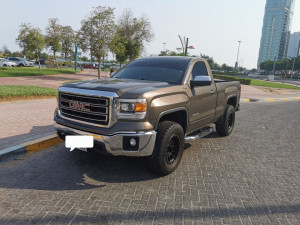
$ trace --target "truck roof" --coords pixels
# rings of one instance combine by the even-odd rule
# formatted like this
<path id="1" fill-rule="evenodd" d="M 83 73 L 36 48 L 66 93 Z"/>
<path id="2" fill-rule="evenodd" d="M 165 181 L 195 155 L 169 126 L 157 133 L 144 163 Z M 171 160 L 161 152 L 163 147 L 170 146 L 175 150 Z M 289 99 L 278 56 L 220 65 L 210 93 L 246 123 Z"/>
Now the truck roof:
<path id="1" fill-rule="evenodd" d="M 197 57 L 193 57 L 177 56 L 150 56 L 152 57 L 147 57 L 136 59 L 139 60 L 163 60 L 170 61 L 174 60 L 175 61 L 180 60 L 184 60 L 188 61 L 192 59 L 194 59 Z"/>

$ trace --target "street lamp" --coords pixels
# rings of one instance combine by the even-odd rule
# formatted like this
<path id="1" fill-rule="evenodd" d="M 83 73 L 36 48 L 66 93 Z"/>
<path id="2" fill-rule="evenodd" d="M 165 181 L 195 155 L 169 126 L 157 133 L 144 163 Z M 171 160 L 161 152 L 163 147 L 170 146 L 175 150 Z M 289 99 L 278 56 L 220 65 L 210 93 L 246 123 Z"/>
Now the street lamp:
<path id="1" fill-rule="evenodd" d="M 277 57 L 275 55 L 273 63 L 273 75 L 275 75 L 275 69 Z"/>
<path id="2" fill-rule="evenodd" d="M 163 51 L 165 51 L 165 47 L 166 43 L 164 41 L 163 45 L 164 45 Z"/>
<path id="3" fill-rule="evenodd" d="M 235 65 L 235 77 L 237 74 L 238 62 L 239 52 L 241 41 L 238 41 L 239 45 L 238 43 L 238 47 L 237 58 Z"/>
<path id="4" fill-rule="evenodd" d="M 291 80 L 292 80 L 294 68 L 295 60 L 297 57 L 297 50 L 295 47 L 295 56 L 293 60 L 292 71 L 291 76 Z M 299 43 L 300 43 L 300 42 L 299 41 Z"/>

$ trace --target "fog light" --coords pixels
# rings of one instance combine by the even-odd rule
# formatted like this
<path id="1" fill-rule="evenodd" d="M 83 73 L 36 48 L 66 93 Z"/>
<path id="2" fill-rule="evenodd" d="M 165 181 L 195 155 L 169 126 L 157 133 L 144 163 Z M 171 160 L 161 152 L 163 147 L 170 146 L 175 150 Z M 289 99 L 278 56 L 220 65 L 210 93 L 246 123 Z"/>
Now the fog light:
<path id="1" fill-rule="evenodd" d="M 131 138 L 130 141 L 130 145 L 134 147 L 135 145 L 136 147 L 136 140 L 133 138 Z"/>

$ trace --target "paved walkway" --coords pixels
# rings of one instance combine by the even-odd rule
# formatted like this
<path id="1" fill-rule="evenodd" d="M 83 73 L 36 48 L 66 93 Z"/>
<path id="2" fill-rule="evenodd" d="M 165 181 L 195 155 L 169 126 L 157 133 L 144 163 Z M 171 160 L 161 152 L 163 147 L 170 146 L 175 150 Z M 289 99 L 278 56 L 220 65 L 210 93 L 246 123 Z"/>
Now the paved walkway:
<path id="1" fill-rule="evenodd" d="M 0 150 L 27 142 L 42 137 L 55 133 L 55 130 L 53 126 L 53 114 L 57 104 L 55 97 L 50 99 L 36 100 L 31 100 L 25 101 L 0 104 L 0 110 L 1 114 L 0 119 Z"/>
<path id="2" fill-rule="evenodd" d="M 17 102 L 0 103 L 0 110 L 1 114 L 0 119 L 0 150 L 27 142 L 45 136 L 55 133 L 53 125 L 53 114 L 57 104 L 55 97 L 50 99 L 36 100 L 29 100 Z M 97 71 L 93 70 L 87 70 L 83 72 L 85 73 L 74 75 L 67 74 L 61 75 L 38 76 L 28 77 L 0 78 L 0 84 L 36 85 L 56 88 L 63 84 L 66 80 L 82 80 L 97 79 Z M 275 98 L 300 97 L 300 92 L 296 92 L 284 94 L 274 94 L 266 92 L 258 88 L 250 86 L 242 85 L 241 98 L 249 99 Z M 107 72 L 104 76 L 108 76 Z"/>
<path id="3" fill-rule="evenodd" d="M 82 73 L 78 74 L 67 74 L 53 75 L 35 76 L 13 77 L 0 77 L 0 84 L 3 85 L 21 85 L 40 86 L 53 88 L 57 88 L 62 85 L 63 85 L 64 82 L 76 80 L 86 80 L 97 79 L 98 77 L 97 72 L 96 70 L 92 70 L 88 69 L 90 70 L 84 70 Z M 102 72 L 101 77 L 109 77 L 109 73 L 107 72 Z"/>
<path id="4" fill-rule="evenodd" d="M 300 97 L 300 91 L 296 90 L 284 89 L 285 91 L 285 93 L 278 93 L 275 88 L 274 90 L 276 91 L 273 92 L 266 91 L 267 88 L 261 87 L 257 87 L 246 85 L 242 85 L 241 88 L 241 98 L 259 99 L 266 98 L 281 98 L 296 97 Z"/>

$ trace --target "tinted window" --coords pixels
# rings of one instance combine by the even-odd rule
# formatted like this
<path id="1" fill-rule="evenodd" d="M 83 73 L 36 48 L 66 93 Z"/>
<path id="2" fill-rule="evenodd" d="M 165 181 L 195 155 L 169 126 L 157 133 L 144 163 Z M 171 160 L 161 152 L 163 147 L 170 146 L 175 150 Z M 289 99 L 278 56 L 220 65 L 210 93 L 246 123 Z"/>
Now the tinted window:
<path id="1" fill-rule="evenodd" d="M 182 80 L 188 64 L 190 60 L 175 60 L 153 59 L 142 59 L 134 61 L 124 68 L 117 73 L 116 73 L 114 77 L 117 78 L 129 79 L 146 80 L 166 82 L 173 84 L 181 84 Z"/>
<path id="2" fill-rule="evenodd" d="M 208 74 L 206 66 L 204 62 L 200 61 L 198 62 L 196 62 L 193 67 L 192 74 L 193 80 L 195 77 L 196 76 L 208 76 Z"/>

